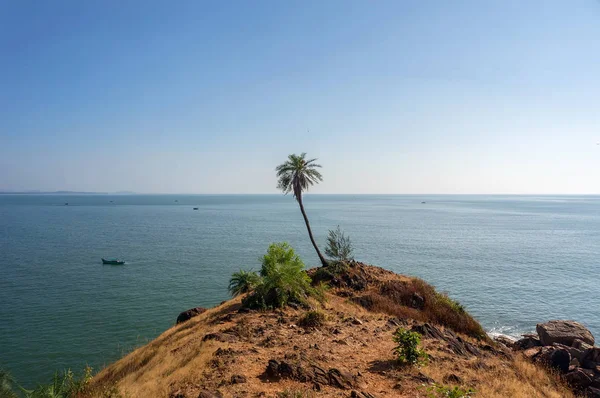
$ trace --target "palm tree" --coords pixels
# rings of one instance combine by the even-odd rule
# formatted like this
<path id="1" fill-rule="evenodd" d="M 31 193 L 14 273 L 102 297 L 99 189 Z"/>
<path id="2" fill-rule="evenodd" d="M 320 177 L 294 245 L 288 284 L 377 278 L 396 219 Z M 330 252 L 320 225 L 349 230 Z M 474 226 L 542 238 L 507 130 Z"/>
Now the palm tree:
<path id="1" fill-rule="evenodd" d="M 302 193 L 307 190 L 312 185 L 322 181 L 321 173 L 316 169 L 322 167 L 314 163 L 317 159 L 305 160 L 306 152 L 300 155 L 292 154 L 288 156 L 288 160 L 282 164 L 276 167 L 278 182 L 278 188 L 282 190 L 285 195 L 292 192 L 300 207 L 308 232 L 311 241 L 323 266 L 328 266 L 327 261 L 321 253 L 314 239 L 307 216 L 304 209 L 302 198 Z"/>

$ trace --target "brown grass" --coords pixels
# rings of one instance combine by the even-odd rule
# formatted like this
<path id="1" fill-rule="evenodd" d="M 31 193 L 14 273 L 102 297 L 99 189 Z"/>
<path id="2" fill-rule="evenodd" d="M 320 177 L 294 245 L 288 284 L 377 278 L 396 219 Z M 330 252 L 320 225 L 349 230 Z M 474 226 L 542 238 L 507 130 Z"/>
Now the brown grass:
<path id="1" fill-rule="evenodd" d="M 196 398 L 201 390 L 218 391 L 225 397 L 253 397 L 260 393 L 265 397 L 348 397 L 350 392 L 323 385 L 322 391 L 312 394 L 312 384 L 285 379 L 272 383 L 262 377 L 269 359 L 298 364 L 317 364 L 324 369 L 336 368 L 351 372 L 356 378 L 355 389 L 369 392 L 378 397 L 428 397 L 427 387 L 434 383 L 451 387 L 455 384 L 476 390 L 476 397 L 489 398 L 574 397 L 557 377 L 517 356 L 496 356 L 491 352 L 484 352 L 478 357 L 466 357 L 455 355 L 444 341 L 423 337 L 421 345 L 430 358 L 423 367 L 399 366 L 394 359 L 392 337 L 395 327 L 390 325 L 390 315 L 403 318 L 406 327 L 423 322 L 450 322 L 449 328 L 470 331 L 476 330 L 466 313 L 461 313 L 454 303 L 437 294 L 431 287 L 418 280 L 399 276 L 375 269 L 367 288 L 359 292 L 351 299 L 334 294 L 337 288 L 327 293 L 328 301 L 320 306 L 318 311 L 328 320 L 320 326 L 304 328 L 297 325 L 308 315 L 305 311 L 289 309 L 279 312 L 238 313 L 240 298 L 236 298 L 170 329 L 149 344 L 136 350 L 100 372 L 94 379 L 88 397 L 168 398 L 180 394 L 184 397 Z M 421 311 L 411 307 L 407 297 L 416 292 L 432 303 Z M 230 342 L 202 339 L 208 333 L 225 333 L 236 336 L 236 341 Z M 457 335 L 480 348 L 486 343 L 458 331 Z M 231 384 L 232 375 L 245 375 L 248 382 L 241 384 Z M 443 309 L 453 312 L 452 316 L 444 318 Z"/>

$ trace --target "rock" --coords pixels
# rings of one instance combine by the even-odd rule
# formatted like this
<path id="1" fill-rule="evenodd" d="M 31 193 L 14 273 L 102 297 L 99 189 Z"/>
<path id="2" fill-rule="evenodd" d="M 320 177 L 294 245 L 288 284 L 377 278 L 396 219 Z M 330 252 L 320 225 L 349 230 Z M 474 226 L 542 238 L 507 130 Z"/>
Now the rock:
<path id="1" fill-rule="evenodd" d="M 587 369 L 594 370 L 598 367 L 598 363 L 597 362 L 585 359 L 584 359 L 581 364 L 581 367 Z"/>
<path id="2" fill-rule="evenodd" d="M 600 398 L 600 389 L 599 389 L 592 387 L 588 387 L 585 391 L 585 397 L 588 398 Z"/>
<path id="3" fill-rule="evenodd" d="M 503 345 L 508 348 L 513 348 L 515 344 L 515 340 L 512 339 L 507 336 L 502 335 L 498 335 L 493 338 L 494 341 L 498 343 Z"/>
<path id="4" fill-rule="evenodd" d="M 554 343 L 553 346 L 559 348 L 567 350 L 571 354 L 571 358 L 573 359 L 577 359 L 578 361 L 582 361 L 583 357 L 584 351 L 578 349 L 570 346 L 566 346 L 558 343 Z"/>
<path id="5" fill-rule="evenodd" d="M 542 349 L 541 345 L 537 347 L 533 347 L 528 349 L 523 352 L 524 356 L 531 360 L 535 359 L 535 357 L 539 354 Z"/>
<path id="6" fill-rule="evenodd" d="M 222 395 L 219 393 L 213 393 L 207 390 L 203 390 L 199 393 L 198 398 L 222 398 Z"/>
<path id="7" fill-rule="evenodd" d="M 443 378 L 444 383 L 454 385 L 461 385 L 464 383 L 463 382 L 462 378 L 461 378 L 455 374 L 452 373 L 447 375 Z"/>
<path id="8" fill-rule="evenodd" d="M 525 350 L 530 348 L 537 347 L 542 345 L 538 336 L 534 335 L 523 335 L 523 338 L 518 340 L 513 344 L 513 348 L 519 350 Z"/>
<path id="9" fill-rule="evenodd" d="M 583 369 L 579 368 L 575 370 L 566 374 L 565 379 L 570 386 L 577 390 L 583 390 L 587 388 L 587 387 L 591 385 L 592 381 L 591 377 L 583 370 Z"/>
<path id="10" fill-rule="evenodd" d="M 584 351 L 588 349 L 593 348 L 593 346 L 586 343 L 579 339 L 575 339 L 573 342 L 572 347 Z"/>
<path id="11" fill-rule="evenodd" d="M 353 398 L 375 398 L 375 396 L 367 392 L 362 391 L 360 392 L 353 390 L 351 393 L 350 397 Z"/>
<path id="12" fill-rule="evenodd" d="M 566 349 L 559 348 L 552 346 L 545 346 L 540 350 L 539 354 L 535 357 L 535 361 L 545 364 L 551 367 L 559 370 L 564 373 L 568 372 L 571 359 L 570 353 Z"/>
<path id="13" fill-rule="evenodd" d="M 583 353 L 582 360 L 582 362 L 587 361 L 597 362 L 596 363 L 600 364 L 600 347 L 594 347 L 586 349 Z"/>
<path id="14" fill-rule="evenodd" d="M 415 293 L 412 294 L 411 299 L 410 306 L 415 309 L 421 310 L 424 308 L 425 304 L 425 299 L 419 294 L 415 292 Z"/>
<path id="15" fill-rule="evenodd" d="M 542 345 L 547 346 L 557 343 L 571 346 L 576 338 L 588 344 L 593 345 L 595 340 L 590 331 L 581 324 L 574 321 L 554 320 L 536 325 L 536 330 L 540 338 Z"/>
<path id="16" fill-rule="evenodd" d="M 268 361 L 267 369 L 266 367 L 265 374 L 266 376 L 271 379 L 277 379 L 280 377 L 279 372 L 279 362 L 275 360 L 272 359 Z"/>
<path id="17" fill-rule="evenodd" d="M 234 342 L 238 340 L 237 337 L 231 334 L 217 332 L 219 333 L 213 333 L 207 334 L 203 337 L 202 341 L 214 340 L 222 342 Z"/>
<path id="18" fill-rule="evenodd" d="M 349 389 L 353 387 L 353 378 L 351 374 L 347 372 L 338 370 L 338 369 L 333 368 L 328 371 L 329 379 L 329 383 L 331 386 L 343 389 Z"/>
<path id="19" fill-rule="evenodd" d="M 179 324 L 184 322 L 192 318 L 193 317 L 203 313 L 208 310 L 206 309 L 201 307 L 197 307 L 195 308 L 189 309 L 179 314 L 176 320 L 176 324 Z"/>
<path id="20" fill-rule="evenodd" d="M 551 367 L 559 370 L 563 373 L 566 373 L 569 369 L 571 359 L 571 355 L 567 350 L 563 349 L 556 349 L 552 354 L 550 359 L 551 363 Z"/>
<path id="21" fill-rule="evenodd" d="M 246 376 L 242 375 L 232 375 L 231 378 L 231 384 L 242 384 L 247 382 L 247 380 Z"/>
<path id="22" fill-rule="evenodd" d="M 328 385 L 329 383 L 329 377 L 327 372 L 322 368 L 316 365 L 313 365 L 312 368 L 313 381 L 315 384 Z"/>

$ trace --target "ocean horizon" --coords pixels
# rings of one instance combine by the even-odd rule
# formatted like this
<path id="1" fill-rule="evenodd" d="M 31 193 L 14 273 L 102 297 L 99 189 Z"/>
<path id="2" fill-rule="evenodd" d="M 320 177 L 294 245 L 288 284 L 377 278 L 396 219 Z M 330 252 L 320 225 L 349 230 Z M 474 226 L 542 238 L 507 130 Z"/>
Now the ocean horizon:
<path id="1" fill-rule="evenodd" d="M 271 242 L 287 241 L 300 255 L 308 268 L 319 265 L 296 202 L 289 194 L 190 194 L 4 193 L 0 195 L 0 320 L 0 366 L 8 369 L 24 386 L 46 381 L 55 371 L 70 368 L 79 372 L 87 363 L 97 370 L 172 326 L 178 313 L 195 306 L 211 307 L 229 298 L 227 287 L 230 274 L 241 269 L 259 269 L 259 259 Z M 600 297 L 597 287 L 600 264 L 600 195 L 424 194 L 307 194 L 304 202 L 318 245 L 324 246 L 327 231 L 339 225 L 352 239 L 357 260 L 404 274 L 421 277 L 463 304 L 480 321 L 488 333 L 516 336 L 534 330 L 537 323 L 553 319 L 573 319 L 583 323 L 600 338 L 600 315 L 596 310 Z M 101 265 L 101 258 L 117 257 L 126 260 L 125 266 Z"/>

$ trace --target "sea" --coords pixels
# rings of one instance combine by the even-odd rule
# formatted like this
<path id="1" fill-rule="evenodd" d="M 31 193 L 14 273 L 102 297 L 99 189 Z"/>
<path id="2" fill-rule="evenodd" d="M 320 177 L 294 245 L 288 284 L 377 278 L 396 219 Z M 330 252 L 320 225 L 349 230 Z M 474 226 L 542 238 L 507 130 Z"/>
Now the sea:
<path id="1" fill-rule="evenodd" d="M 55 371 L 69 368 L 80 372 L 87 364 L 96 371 L 172 327 L 179 312 L 197 306 L 212 307 L 229 298 L 227 288 L 230 275 L 241 269 L 260 269 L 260 259 L 270 243 L 286 241 L 297 250 L 308 268 L 320 265 L 310 242 L 297 203 L 288 195 L 28 195 L 0 194 L 0 367 L 8 370 L 26 388 L 49 381 Z M 535 324 L 552 319 L 574 319 L 586 325 L 600 340 L 600 196 L 380 195 L 307 195 L 303 201 L 317 242 L 323 248 L 328 230 L 340 226 L 352 239 L 356 259 L 400 273 L 421 277 L 463 304 L 478 319 L 489 333 L 515 336 L 535 330 Z M 102 258 L 124 258 L 124 266 L 102 265 Z"/>

